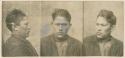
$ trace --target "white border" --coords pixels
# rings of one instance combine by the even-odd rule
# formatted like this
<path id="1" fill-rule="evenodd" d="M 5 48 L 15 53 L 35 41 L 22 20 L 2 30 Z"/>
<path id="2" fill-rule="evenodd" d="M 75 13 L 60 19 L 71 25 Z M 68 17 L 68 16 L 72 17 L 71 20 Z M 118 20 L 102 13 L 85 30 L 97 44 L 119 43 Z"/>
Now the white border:
<path id="1" fill-rule="evenodd" d="M 47 57 L 41 56 L 43 57 L 39 56 L 35 57 L 29 57 L 32 58 L 124 58 L 125 56 L 125 43 L 124 44 L 124 56 L 120 57 L 112 56 L 77 56 L 79 57 L 75 56 L 56 56 L 58 57 L 52 56 Z M 1 28 L 0 33 L 1 31 L 0 36 L 1 37 L 0 42 L 2 43 L 2 1 L 101 1 L 99 0 L 0 0 L 0 12 L 1 10 L 0 15 L 0 19 L 1 17 L 0 22 L 0 30 Z M 124 10 L 125 10 L 125 0 L 100 0 L 103 1 L 124 1 Z M 0 49 L 1 54 L 0 52 L 0 58 L 19 58 L 17 57 L 2 57 L 1 53 L 2 53 L 1 49 L 2 47 Z M 125 29 L 125 20 L 124 21 L 124 31 Z M 30 58 L 28 57 L 18 57 L 21 58 Z M 124 11 L 124 15 L 125 15 L 125 11 Z M 124 39 L 123 42 L 125 42 L 125 41 Z M 1 47 L 2 45 L 2 44 L 0 44 Z M 125 35 L 125 30 L 124 33 Z M 123 18 L 125 19 L 125 17 Z M 125 37 L 123 38 L 125 39 Z M 96 53 L 96 52 L 95 51 L 95 53 Z"/>

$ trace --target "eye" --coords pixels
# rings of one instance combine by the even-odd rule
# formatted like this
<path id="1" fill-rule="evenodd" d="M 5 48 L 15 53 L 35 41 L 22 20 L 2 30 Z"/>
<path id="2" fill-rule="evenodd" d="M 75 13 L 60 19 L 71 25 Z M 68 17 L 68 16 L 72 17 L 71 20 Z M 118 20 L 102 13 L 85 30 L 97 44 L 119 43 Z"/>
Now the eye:
<path id="1" fill-rule="evenodd" d="M 55 25 L 59 26 L 61 24 L 57 23 Z"/>
<path id="2" fill-rule="evenodd" d="M 57 23 L 54 25 L 58 26 L 63 25 L 61 26 L 66 26 L 68 24 L 64 23 Z"/>
<path id="3" fill-rule="evenodd" d="M 107 24 L 101 24 L 101 26 L 107 26 Z"/>
<path id="4" fill-rule="evenodd" d="M 66 26 L 68 24 L 63 24 L 61 25 Z"/>
<path id="5" fill-rule="evenodd" d="M 28 23 L 25 23 L 25 25 L 28 25 Z"/>

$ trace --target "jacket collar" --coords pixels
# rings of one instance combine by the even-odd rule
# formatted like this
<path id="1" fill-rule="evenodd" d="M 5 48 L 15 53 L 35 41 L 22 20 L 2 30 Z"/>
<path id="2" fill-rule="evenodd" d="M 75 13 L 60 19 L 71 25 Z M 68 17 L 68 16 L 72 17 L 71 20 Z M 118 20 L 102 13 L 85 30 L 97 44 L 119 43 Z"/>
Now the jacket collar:
<path id="1" fill-rule="evenodd" d="M 14 34 L 12 34 L 11 37 L 19 40 L 26 41 L 26 37 L 24 37 Z"/>
<path id="2" fill-rule="evenodd" d="M 105 38 L 101 39 L 100 39 L 96 37 L 97 39 L 96 40 L 101 43 L 102 42 L 106 42 L 111 41 L 112 37 L 111 35 Z"/>

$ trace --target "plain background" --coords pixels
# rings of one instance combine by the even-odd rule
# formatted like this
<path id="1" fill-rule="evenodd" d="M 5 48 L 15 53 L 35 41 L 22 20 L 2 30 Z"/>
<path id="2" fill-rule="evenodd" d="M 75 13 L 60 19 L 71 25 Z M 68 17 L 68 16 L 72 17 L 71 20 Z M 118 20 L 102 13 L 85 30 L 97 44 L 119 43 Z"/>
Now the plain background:
<path id="1" fill-rule="evenodd" d="M 14 9 L 19 9 L 23 11 L 25 14 L 26 12 L 27 18 L 28 16 L 29 25 L 31 29 L 30 31 L 29 38 L 27 38 L 35 48 L 37 51 L 39 55 L 40 40 L 40 29 L 41 25 L 40 27 L 41 23 L 41 2 L 23 2 L 19 1 L 21 2 L 17 2 L 11 1 L 13 2 L 3 2 L 2 6 L 3 4 L 2 10 L 3 14 L 2 12 L 3 17 L 2 15 L 3 18 L 2 23 L 2 27 L 3 31 L 1 32 L 3 32 L 2 36 L 3 34 L 3 38 L 4 40 L 8 39 L 9 36 L 10 38 L 10 34 L 11 34 L 6 26 L 5 20 L 6 18 L 7 13 L 13 10 Z"/>
<path id="2" fill-rule="evenodd" d="M 115 2 L 111 1 L 85 1 L 84 4 L 84 37 L 85 37 L 95 34 L 95 25 L 97 16 L 100 10 L 103 9 L 109 10 L 113 11 L 114 15 L 116 15 L 117 21 L 116 26 L 113 31 L 112 34 L 113 36 L 119 40 L 123 41 L 124 37 L 124 5 L 122 1 L 113 1 Z"/>

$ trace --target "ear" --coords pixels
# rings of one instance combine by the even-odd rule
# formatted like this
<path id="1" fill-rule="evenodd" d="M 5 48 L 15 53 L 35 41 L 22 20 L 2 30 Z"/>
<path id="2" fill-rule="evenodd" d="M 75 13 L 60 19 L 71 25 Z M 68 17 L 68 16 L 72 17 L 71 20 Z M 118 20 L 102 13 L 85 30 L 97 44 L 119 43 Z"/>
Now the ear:
<path id="1" fill-rule="evenodd" d="M 11 23 L 12 27 L 12 31 L 16 31 L 19 30 L 18 25 L 17 27 L 15 23 Z"/>
<path id="2" fill-rule="evenodd" d="M 15 29 L 15 25 L 12 21 L 11 25 L 12 29 L 12 33 Z"/>
<path id="3" fill-rule="evenodd" d="M 115 28 L 116 25 L 112 25 L 111 29 L 112 28 Z"/>
<path id="4" fill-rule="evenodd" d="M 70 23 L 69 26 L 69 28 L 73 25 Z"/>
<path id="5" fill-rule="evenodd" d="M 71 26 L 72 26 L 71 22 L 70 25 Z"/>
<path id="6" fill-rule="evenodd" d="M 113 31 L 115 29 L 116 25 L 112 25 L 111 27 L 111 31 Z"/>
<path id="7" fill-rule="evenodd" d="M 71 22 L 70 24 L 69 22 L 70 26 L 72 26 Z"/>

